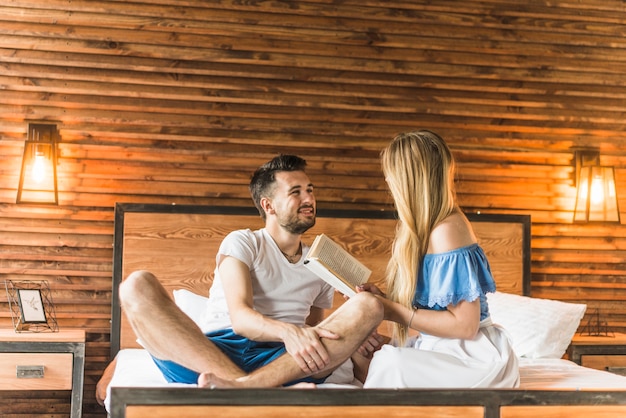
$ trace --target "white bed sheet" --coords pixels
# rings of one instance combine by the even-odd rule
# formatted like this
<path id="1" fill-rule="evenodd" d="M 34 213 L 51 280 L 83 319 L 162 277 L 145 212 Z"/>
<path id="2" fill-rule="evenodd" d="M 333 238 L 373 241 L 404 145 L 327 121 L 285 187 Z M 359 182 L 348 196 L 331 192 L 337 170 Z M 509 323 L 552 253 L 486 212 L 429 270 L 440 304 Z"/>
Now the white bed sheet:
<path id="1" fill-rule="evenodd" d="M 520 389 L 537 390 L 555 389 L 576 390 L 626 389 L 626 377 L 603 371 L 582 367 L 571 361 L 562 359 L 532 359 L 520 358 Z M 115 372 L 107 390 L 107 397 L 105 401 L 105 409 L 110 412 L 110 387 L 195 387 L 195 384 L 183 384 L 167 383 L 145 349 L 123 349 L 118 354 Z M 325 384 L 320 387 L 330 387 L 359 388 L 359 386 Z"/>
<path id="2" fill-rule="evenodd" d="M 580 366 L 572 361 L 561 359 L 552 359 L 548 358 L 540 359 L 532 359 L 520 358 L 520 388 L 529 390 L 544 389 L 596 390 L 626 389 L 626 377 L 605 371 Z"/>

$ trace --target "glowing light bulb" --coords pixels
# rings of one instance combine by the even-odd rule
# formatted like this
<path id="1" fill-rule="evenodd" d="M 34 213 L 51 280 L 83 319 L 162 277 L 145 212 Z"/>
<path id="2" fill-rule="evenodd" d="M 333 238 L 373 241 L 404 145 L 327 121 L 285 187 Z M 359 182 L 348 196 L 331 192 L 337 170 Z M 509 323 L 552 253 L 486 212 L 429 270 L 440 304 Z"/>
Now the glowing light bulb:
<path id="1" fill-rule="evenodd" d="M 32 167 L 32 178 L 37 184 L 41 184 L 44 181 L 46 172 L 46 158 L 44 153 L 40 151 L 36 151 L 34 161 Z"/>
<path id="2" fill-rule="evenodd" d="M 602 204 L 604 201 L 604 187 L 603 182 L 601 176 L 595 176 L 592 181 L 591 186 L 591 193 L 590 197 L 591 201 L 591 204 L 596 205 Z"/>

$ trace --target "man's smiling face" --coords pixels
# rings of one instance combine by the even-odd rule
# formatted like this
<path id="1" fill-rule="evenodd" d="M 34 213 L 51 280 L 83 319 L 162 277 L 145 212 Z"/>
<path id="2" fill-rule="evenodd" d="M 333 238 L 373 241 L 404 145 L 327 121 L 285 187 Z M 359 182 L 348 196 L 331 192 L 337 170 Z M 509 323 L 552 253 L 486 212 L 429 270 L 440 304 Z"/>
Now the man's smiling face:
<path id="1" fill-rule="evenodd" d="M 315 206 L 316 203 L 313 191 L 313 185 L 307 175 L 302 171 L 291 171 L 287 172 L 280 172 L 275 175 L 276 183 L 271 200 L 279 223 L 284 228 L 291 233 L 302 234 L 315 225 L 315 217 L 316 213 Z"/>

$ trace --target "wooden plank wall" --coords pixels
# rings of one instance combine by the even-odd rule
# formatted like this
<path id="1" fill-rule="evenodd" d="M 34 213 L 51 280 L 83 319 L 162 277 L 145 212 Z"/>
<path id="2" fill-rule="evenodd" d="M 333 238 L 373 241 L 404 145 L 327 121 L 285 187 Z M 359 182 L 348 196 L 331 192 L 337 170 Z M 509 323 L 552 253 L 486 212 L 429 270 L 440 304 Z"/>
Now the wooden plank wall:
<path id="1" fill-rule="evenodd" d="M 459 162 L 458 189 L 459 201 L 466 211 L 532 214 L 533 296 L 588 303 L 590 312 L 598 308 L 612 330 L 626 331 L 625 226 L 571 224 L 575 190 L 573 183 L 573 148 L 590 146 L 601 150 L 601 163 L 616 166 L 620 207 L 626 208 L 626 3 L 618 0 L 553 1 L 473 0 L 458 2 L 431 0 L 312 0 L 299 2 L 155 0 L 150 2 L 105 0 L 8 0 L 0 9 L 0 280 L 49 280 L 60 327 L 84 327 L 88 334 L 84 416 L 105 416 L 93 399 L 94 385 L 108 359 L 114 202 L 136 202 L 250 205 L 246 187 L 250 171 L 276 153 L 297 153 L 307 158 L 321 208 L 389 209 L 391 203 L 379 168 L 378 153 L 397 131 L 430 128 L 447 138 Z M 15 204 L 20 163 L 28 122 L 57 122 L 62 138 L 58 168 L 61 203 L 56 207 Z M 49 401 L 38 401 L 36 410 L 49 417 L 67 416 L 69 397 L 51 392 Z M 0 402 L 0 411 L 7 417 L 35 411 L 34 402 Z M 0 326 L 10 326 L 10 316 L 4 293 L 0 291 Z"/>

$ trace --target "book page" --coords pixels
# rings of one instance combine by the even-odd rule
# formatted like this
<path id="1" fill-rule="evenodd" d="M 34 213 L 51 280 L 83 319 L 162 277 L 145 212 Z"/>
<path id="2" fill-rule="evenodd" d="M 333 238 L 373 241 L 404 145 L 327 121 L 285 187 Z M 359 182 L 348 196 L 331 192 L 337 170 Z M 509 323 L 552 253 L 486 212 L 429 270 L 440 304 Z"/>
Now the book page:
<path id="1" fill-rule="evenodd" d="M 367 281 L 372 272 L 369 269 L 326 235 L 322 234 L 316 238 L 309 254 L 309 258 L 316 258 L 330 270 L 353 286 L 359 285 Z"/>

